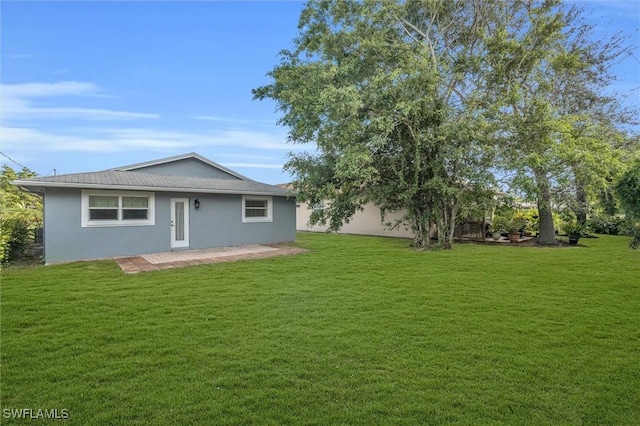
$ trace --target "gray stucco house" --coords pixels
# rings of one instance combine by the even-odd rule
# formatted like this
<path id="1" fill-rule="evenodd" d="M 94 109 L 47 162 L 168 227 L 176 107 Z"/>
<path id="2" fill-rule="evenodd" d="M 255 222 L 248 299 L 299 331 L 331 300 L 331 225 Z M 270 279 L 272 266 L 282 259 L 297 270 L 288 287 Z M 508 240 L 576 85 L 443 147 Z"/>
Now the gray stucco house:
<path id="1" fill-rule="evenodd" d="M 29 191 L 44 194 L 44 254 L 46 263 L 124 256 L 177 250 L 210 248 L 248 244 L 262 244 L 295 241 L 296 215 L 295 194 L 283 188 L 256 182 L 195 153 L 181 155 L 102 171 L 30 178 L 11 182 Z"/>

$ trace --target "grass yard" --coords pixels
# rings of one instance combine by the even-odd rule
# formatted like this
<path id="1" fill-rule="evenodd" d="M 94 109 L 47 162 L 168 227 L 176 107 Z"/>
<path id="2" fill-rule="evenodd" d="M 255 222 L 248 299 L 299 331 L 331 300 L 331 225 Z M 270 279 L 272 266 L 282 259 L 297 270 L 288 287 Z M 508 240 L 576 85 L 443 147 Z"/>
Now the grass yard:
<path id="1" fill-rule="evenodd" d="M 450 251 L 416 252 L 409 249 L 407 240 L 301 233 L 297 244 L 312 251 L 296 256 L 124 275 L 113 261 L 90 262 L 4 271 L 1 286 L 2 424 L 25 424 L 26 420 L 6 419 L 9 409 L 67 409 L 69 424 L 244 424 L 566 424 L 623 425 L 640 424 L 640 251 L 628 250 L 629 238 L 604 236 L 579 241 L 587 247 L 552 249 L 461 244 Z"/>

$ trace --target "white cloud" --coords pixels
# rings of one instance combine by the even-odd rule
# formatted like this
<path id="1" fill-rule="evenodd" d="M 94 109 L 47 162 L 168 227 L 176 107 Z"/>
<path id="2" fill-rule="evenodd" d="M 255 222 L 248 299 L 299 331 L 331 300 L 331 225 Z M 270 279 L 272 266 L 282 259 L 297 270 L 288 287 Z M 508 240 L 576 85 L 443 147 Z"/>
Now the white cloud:
<path id="1" fill-rule="evenodd" d="M 260 155 L 256 155 L 240 153 L 220 153 L 217 157 L 232 158 L 239 158 L 245 160 L 250 160 L 271 161 L 279 161 L 280 158 L 272 156 Z"/>
<path id="2" fill-rule="evenodd" d="M 65 106 L 48 107 L 39 106 L 35 101 L 45 98 L 57 98 L 74 96 L 89 97 L 109 97 L 103 94 L 98 86 L 89 82 L 61 81 L 53 83 L 38 83 L 4 84 L 0 85 L 0 90 L 2 102 L 1 117 L 3 123 L 39 119 L 50 119 L 73 118 L 77 120 L 130 120 L 159 118 L 156 114 L 141 113 L 98 108 L 73 107 Z"/>
<path id="3" fill-rule="evenodd" d="M 151 126 L 123 127 L 122 120 L 158 119 L 158 115 L 145 113 L 73 105 L 69 99 L 80 98 L 84 102 L 89 98 L 100 98 L 108 96 L 96 85 L 90 82 L 61 81 L 53 83 L 0 84 L 2 90 L 0 134 L 4 145 L 11 148 L 15 155 L 29 156 L 36 152 L 41 156 L 60 154 L 128 154 L 134 151 L 158 152 L 174 154 L 178 152 L 197 151 L 201 152 L 214 151 L 226 155 L 229 167 L 280 169 L 287 152 L 301 150 L 301 146 L 287 144 L 287 134 L 285 130 L 266 120 L 254 120 L 213 116 L 201 116 L 203 120 L 215 122 L 209 129 L 193 130 L 158 129 L 158 120 Z M 100 119 L 101 125 L 94 125 Z"/>
<path id="4" fill-rule="evenodd" d="M 246 125 L 251 124 L 251 121 L 246 119 L 239 119 L 226 117 L 216 116 L 197 116 L 193 119 L 208 121 L 211 121 L 221 123 L 231 124 L 238 125 Z"/>
<path id="5" fill-rule="evenodd" d="M 283 164 L 278 164 L 256 163 L 221 163 L 226 167 L 232 168 L 235 167 L 252 168 L 275 169 L 279 169 L 279 170 L 283 168 Z"/>
<path id="6" fill-rule="evenodd" d="M 209 121 L 230 126 L 272 126 L 275 124 L 275 120 L 255 119 L 245 119 L 226 117 L 222 116 L 204 115 L 192 117 L 197 120 Z"/>
<path id="7" fill-rule="evenodd" d="M 3 116 L 3 120 L 14 120 L 53 119 L 70 118 L 99 121 L 100 120 L 122 120 L 145 119 L 153 119 L 159 117 L 155 114 L 137 113 L 125 111 L 120 111 L 104 109 L 64 107 L 42 108 L 36 108 L 29 106 L 20 105 L 14 103 L 13 109 L 9 108 L 2 111 L 8 116 Z"/>
<path id="8" fill-rule="evenodd" d="M 283 143 L 287 136 L 265 132 L 224 130 L 207 133 L 191 133 L 139 128 L 98 128 L 62 130 L 58 131 L 45 131 L 29 128 L 5 126 L 0 129 L 5 144 L 17 150 L 22 150 L 90 152 L 127 152 L 133 150 L 161 151 L 178 150 L 193 150 L 219 147 L 238 148 L 245 148 L 253 150 L 282 151 L 289 151 L 297 147 Z M 238 154 L 240 159 L 251 160 L 251 156 L 242 157 Z"/>
<path id="9" fill-rule="evenodd" d="M 3 136 L 4 144 L 11 145 L 14 151 L 31 151 L 35 150 L 42 151 L 64 151 L 102 153 L 113 152 L 125 152 L 129 150 L 141 149 L 154 151 L 191 147 L 190 143 L 169 138 L 162 138 L 143 136 L 135 137 L 131 135 L 118 135 L 116 131 L 111 134 L 95 134 L 84 137 L 71 134 L 49 133 L 33 129 L 10 127 L 1 127 L 0 131 Z"/>
<path id="10" fill-rule="evenodd" d="M 155 142 L 172 142 L 176 144 L 185 144 L 185 146 L 202 147 L 221 147 L 244 148 L 264 150 L 292 150 L 293 146 L 286 144 L 286 135 L 267 131 L 229 129 L 206 131 L 199 133 L 193 133 L 169 131 L 140 128 L 128 128 L 124 129 L 104 129 L 105 133 L 118 140 L 126 140 L 136 147 L 138 144 L 151 145 Z"/>
<path id="11" fill-rule="evenodd" d="M 86 95 L 94 93 L 99 93 L 98 87 L 92 83 L 84 82 L 64 81 L 53 83 L 32 83 L 10 84 L 1 84 L 3 96 L 7 96 L 21 98 L 47 97 L 58 96 L 81 95 Z"/>
<path id="12" fill-rule="evenodd" d="M 209 135 L 207 135 L 208 145 L 213 145 L 267 150 L 291 150 L 296 148 L 286 143 L 286 134 L 254 130 L 245 130 L 231 129 L 229 130 L 222 130 L 214 131 Z"/>

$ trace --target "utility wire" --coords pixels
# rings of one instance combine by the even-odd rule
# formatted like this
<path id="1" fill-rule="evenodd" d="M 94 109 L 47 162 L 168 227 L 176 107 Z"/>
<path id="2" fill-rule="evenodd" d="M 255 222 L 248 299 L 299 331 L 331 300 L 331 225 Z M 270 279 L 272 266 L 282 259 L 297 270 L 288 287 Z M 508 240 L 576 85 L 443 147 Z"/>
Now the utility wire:
<path id="1" fill-rule="evenodd" d="M 19 163 L 1 151 L 0 150 L 0 154 L 15 164 L 19 166 L 24 169 L 28 169 L 28 168 Z"/>

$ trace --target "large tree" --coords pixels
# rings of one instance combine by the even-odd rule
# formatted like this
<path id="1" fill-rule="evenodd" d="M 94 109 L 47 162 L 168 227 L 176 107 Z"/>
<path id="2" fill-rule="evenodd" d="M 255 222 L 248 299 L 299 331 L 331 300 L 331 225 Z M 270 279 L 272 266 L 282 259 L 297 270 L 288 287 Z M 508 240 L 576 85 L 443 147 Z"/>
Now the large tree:
<path id="1" fill-rule="evenodd" d="M 602 91 L 615 78 L 607 71 L 610 64 L 627 52 L 621 40 L 617 35 L 607 40 L 594 40 L 591 26 L 581 20 L 580 10 L 574 6 L 566 6 L 558 0 L 534 1 L 503 2 L 495 13 L 503 15 L 497 27 L 486 39 L 490 53 L 486 58 L 486 86 L 487 104 L 496 122 L 501 141 L 499 145 L 504 167 L 516 173 L 513 183 L 537 201 L 539 212 L 539 243 L 546 245 L 556 244 L 552 211 L 553 204 L 570 204 L 580 221 L 584 222 L 588 194 L 597 192 L 607 185 L 607 178 L 618 169 L 620 154 L 612 142 L 616 134 L 615 121 L 624 121 L 624 114 L 620 114 L 615 98 L 605 96 Z M 566 197 L 567 190 L 575 193 L 571 200 Z"/>
<path id="2" fill-rule="evenodd" d="M 313 211 L 311 223 L 327 223 L 335 231 L 366 203 L 373 202 L 383 211 L 406 211 L 403 221 L 412 227 L 415 246 L 428 246 L 430 231 L 436 224 L 439 242 L 450 247 L 456 222 L 470 197 L 487 195 L 492 169 L 499 166 L 514 176 L 512 182 L 539 203 L 539 244 L 556 244 L 552 206 L 566 200 L 559 195 L 572 191 L 578 206 L 590 189 L 601 189 L 619 157 L 608 136 L 616 133 L 608 110 L 617 105 L 600 92 L 612 79 L 606 70 L 610 63 L 625 52 L 616 38 L 606 42 L 591 41 L 591 28 L 580 20 L 579 10 L 555 0 L 381 1 L 311 0 L 302 13 L 294 49 L 281 54 L 282 63 L 271 72 L 272 83 L 254 90 L 255 99 L 274 99 L 283 115 L 279 123 L 288 127 L 292 143 L 315 143 L 316 150 L 292 156 L 286 167 L 292 172 L 301 201 L 329 201 L 326 208 Z M 499 153 L 499 162 L 494 164 L 494 153 Z"/>
<path id="3" fill-rule="evenodd" d="M 629 37 L 619 33 L 608 36 L 594 37 L 595 25 L 581 20 L 582 9 L 574 7 L 568 11 L 573 22 L 567 34 L 566 51 L 574 60 L 568 72 L 555 74 L 554 90 L 551 94 L 560 114 L 571 118 L 568 129 L 564 133 L 564 159 L 569 167 L 563 187 L 564 191 L 560 191 L 560 202 L 570 207 L 581 225 L 586 225 L 590 203 L 609 188 L 624 170 L 624 162 L 628 162 L 630 154 L 639 147 L 633 147 L 632 140 L 624 129 L 627 124 L 637 125 L 638 110 L 620 105 L 626 94 L 602 90 L 616 81 L 617 77 L 612 70 L 616 62 L 632 53 L 632 46 L 627 43 Z"/>
<path id="4" fill-rule="evenodd" d="M 473 194 L 484 194 L 491 176 L 488 172 L 492 151 L 485 141 L 485 126 L 479 109 L 476 78 L 484 48 L 481 37 L 492 11 L 486 1 L 444 2 L 437 1 L 405 2 L 338 0 L 310 1 L 302 13 L 294 51 L 281 52 L 282 62 L 270 74 L 273 83 L 254 90 L 255 98 L 274 98 L 283 114 L 279 123 L 289 127 L 289 139 L 295 143 L 315 143 L 317 151 L 293 155 L 286 166 L 295 177 L 294 185 L 301 200 L 313 203 L 328 200 L 327 208 L 313 211 L 311 223 L 328 223 L 331 229 L 337 229 L 367 202 L 374 202 L 383 212 L 400 211 L 407 213 L 402 220 L 413 229 L 415 247 L 430 246 L 430 229 L 437 224 L 439 242 L 449 248 L 453 238 L 453 230 L 464 200 Z"/>

